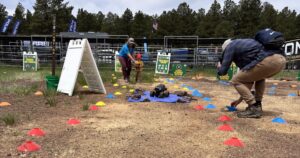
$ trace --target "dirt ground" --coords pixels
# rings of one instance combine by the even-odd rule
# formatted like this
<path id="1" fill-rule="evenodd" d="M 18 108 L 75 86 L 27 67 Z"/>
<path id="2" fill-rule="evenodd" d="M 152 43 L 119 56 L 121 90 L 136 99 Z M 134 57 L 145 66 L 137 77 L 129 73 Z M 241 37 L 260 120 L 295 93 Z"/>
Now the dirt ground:
<path id="1" fill-rule="evenodd" d="M 189 104 L 174 103 L 130 103 L 126 101 L 125 94 L 128 90 L 114 87 L 110 84 L 106 84 L 107 91 L 112 93 L 118 90 L 124 93 L 120 96 L 116 99 L 107 99 L 104 94 L 92 94 L 86 93 L 70 97 L 62 94 L 58 95 L 58 105 L 52 108 L 45 104 L 45 97 L 31 95 L 22 97 L 2 94 L 0 98 L 11 103 L 11 106 L 0 109 L 0 117 L 9 112 L 15 114 L 18 119 L 16 125 L 9 127 L 0 122 L 0 157 L 30 157 L 53 158 L 58 157 L 67 158 L 76 157 L 80 158 L 119 157 L 137 158 L 142 157 L 162 157 L 166 158 L 181 157 L 293 157 L 300 157 L 300 97 L 288 97 L 288 93 L 296 93 L 298 88 L 290 88 L 289 84 L 296 84 L 300 87 L 299 82 L 279 82 L 276 95 L 271 96 L 266 94 L 263 103 L 264 116 L 260 119 L 243 119 L 237 118 L 235 113 L 225 112 L 222 109 L 238 96 L 233 87 L 222 85 L 217 82 L 208 79 L 192 80 L 183 79 L 172 83 L 167 83 L 170 90 L 176 90 L 175 85 L 185 84 L 197 89 L 207 97 L 212 97 L 212 102 L 204 102 L 201 98 Z M 42 146 L 40 151 L 30 153 L 21 153 L 17 151 L 17 147 L 27 140 L 31 140 Z M 227 115 L 233 119 L 229 124 L 235 129 L 231 132 L 227 132 L 216 130 L 222 123 L 217 120 L 221 115 Z M 95 103 L 103 100 L 107 105 L 96 111 L 83 111 L 82 106 L 86 103 Z M 222 143 L 232 137 L 237 137 L 245 144 L 244 148 L 227 146 Z M 45 137 L 36 138 L 28 136 L 26 132 L 35 127 L 43 129 L 46 133 Z M 193 106 L 212 104 L 217 105 L 216 109 L 197 111 Z M 78 125 L 72 127 L 66 123 L 69 118 L 77 118 L 82 122 Z M 277 124 L 271 122 L 274 117 L 283 117 L 288 124 Z M 138 85 L 149 90 L 159 82 L 151 84 Z M 246 107 L 245 102 L 238 107 L 239 111 Z M 269 81 L 266 91 L 270 88 L 274 81 Z"/>

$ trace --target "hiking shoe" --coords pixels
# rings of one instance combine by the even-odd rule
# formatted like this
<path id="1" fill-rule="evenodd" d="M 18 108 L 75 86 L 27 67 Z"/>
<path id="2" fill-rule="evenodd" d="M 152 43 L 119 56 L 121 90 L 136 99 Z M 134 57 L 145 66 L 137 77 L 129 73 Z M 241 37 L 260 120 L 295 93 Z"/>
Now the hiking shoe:
<path id="1" fill-rule="evenodd" d="M 262 112 L 260 108 L 253 105 L 249 105 L 246 109 L 245 111 L 238 112 L 237 115 L 239 118 L 260 118 L 262 116 Z"/>
<path id="2" fill-rule="evenodd" d="M 258 110 L 262 112 L 262 103 L 259 101 L 257 101 L 254 105 Z"/>

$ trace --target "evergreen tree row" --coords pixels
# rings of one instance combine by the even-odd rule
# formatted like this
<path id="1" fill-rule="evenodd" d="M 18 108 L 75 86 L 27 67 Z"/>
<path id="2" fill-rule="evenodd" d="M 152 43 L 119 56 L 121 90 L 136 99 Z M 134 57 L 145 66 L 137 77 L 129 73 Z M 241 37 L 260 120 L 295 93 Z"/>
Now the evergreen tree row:
<path id="1" fill-rule="evenodd" d="M 18 19 L 22 21 L 18 34 L 30 35 L 33 34 L 51 34 L 52 26 L 52 19 L 55 14 L 57 21 L 57 32 L 66 32 L 68 28 L 71 19 L 77 19 L 77 32 L 106 32 L 110 34 L 129 35 L 135 37 L 146 37 L 151 38 L 162 37 L 168 35 L 197 35 L 204 38 L 213 37 L 211 38 L 224 37 L 252 37 L 257 30 L 264 28 L 271 28 L 283 32 L 288 40 L 289 39 L 300 37 L 300 21 L 300 15 L 294 10 L 290 10 L 287 6 L 280 11 L 274 9 L 273 5 L 267 2 L 262 3 L 261 0 L 240 0 L 238 4 L 231 0 L 225 0 L 223 7 L 215 0 L 208 11 L 202 8 L 196 11 L 191 8 L 186 2 L 182 3 L 175 9 L 169 11 L 165 11 L 160 15 L 148 15 L 139 10 L 134 15 L 130 9 L 126 9 L 121 16 L 111 12 L 104 14 L 100 11 L 97 13 L 91 13 L 84 9 L 79 9 L 76 18 L 72 14 L 73 7 L 63 0 L 36 0 L 33 13 L 26 9 L 19 3 L 16 7 L 12 24 Z M 0 3 L 0 24 L 2 24 L 8 14 L 5 6 Z M 152 25 L 154 20 L 158 22 L 158 30 L 153 30 Z M 12 32 L 12 25 L 11 25 L 8 32 Z"/>

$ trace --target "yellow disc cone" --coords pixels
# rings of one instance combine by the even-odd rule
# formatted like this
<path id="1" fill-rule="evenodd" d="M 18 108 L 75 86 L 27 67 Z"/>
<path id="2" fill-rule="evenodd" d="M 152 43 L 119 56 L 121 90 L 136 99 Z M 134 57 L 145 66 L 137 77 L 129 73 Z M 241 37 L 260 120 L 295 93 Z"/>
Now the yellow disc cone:
<path id="1" fill-rule="evenodd" d="M 129 91 L 130 93 L 134 93 L 134 89 L 130 89 Z"/>
<path id="2" fill-rule="evenodd" d="M 96 103 L 96 106 L 100 106 L 101 107 L 107 105 L 102 101 L 100 101 Z"/>
<path id="3" fill-rule="evenodd" d="M 81 88 L 86 89 L 90 88 L 86 85 L 85 85 Z"/>
<path id="4" fill-rule="evenodd" d="M 114 93 L 117 97 L 117 95 L 122 95 L 122 93 L 120 92 L 116 92 Z"/>

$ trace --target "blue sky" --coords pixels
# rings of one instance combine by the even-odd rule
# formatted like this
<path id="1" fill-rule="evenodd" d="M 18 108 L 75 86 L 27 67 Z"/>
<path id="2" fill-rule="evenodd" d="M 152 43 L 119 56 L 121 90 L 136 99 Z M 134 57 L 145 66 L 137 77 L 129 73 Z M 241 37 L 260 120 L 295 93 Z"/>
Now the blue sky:
<path id="1" fill-rule="evenodd" d="M 121 15 L 127 7 L 134 12 L 140 10 L 150 15 L 158 14 L 162 13 L 162 11 L 166 10 L 170 10 L 177 7 L 181 2 L 187 2 L 192 9 L 197 10 L 200 8 L 205 8 L 207 11 L 214 0 L 155 0 L 68 0 L 71 5 L 74 6 L 73 15 L 76 15 L 78 8 L 84 8 L 84 9 L 94 13 L 101 11 L 105 14 L 110 11 L 117 14 Z M 8 12 L 12 15 L 18 2 L 21 2 L 26 9 L 33 11 L 32 7 L 36 0 L 1 0 L 0 4 L 1 3 L 5 5 Z M 277 10 L 280 10 L 286 6 L 287 6 L 291 9 L 293 9 L 300 13 L 300 5 L 299 0 L 261 0 L 263 1 L 267 1 L 274 5 Z M 218 0 L 219 4 L 223 5 L 224 0 Z M 233 1 L 237 2 L 240 0 L 235 0 Z M 67 0 L 64 1 L 67 2 Z"/>

